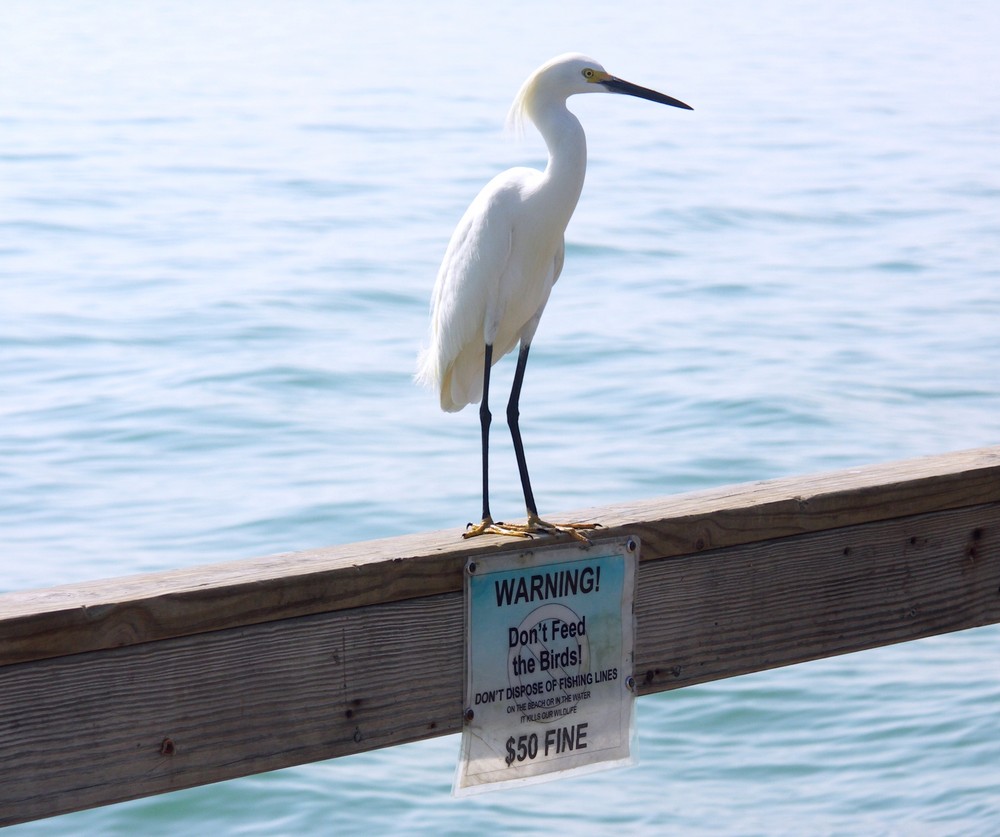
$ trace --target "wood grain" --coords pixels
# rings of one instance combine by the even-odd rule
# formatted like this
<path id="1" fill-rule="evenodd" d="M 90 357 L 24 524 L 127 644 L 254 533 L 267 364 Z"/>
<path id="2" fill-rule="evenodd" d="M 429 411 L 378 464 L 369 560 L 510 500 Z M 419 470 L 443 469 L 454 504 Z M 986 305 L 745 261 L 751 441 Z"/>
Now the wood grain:
<path id="1" fill-rule="evenodd" d="M 7 667 L 0 671 L 0 740 L 4 745 L 0 780 L 0 826 L 457 731 L 461 723 L 463 637 L 460 593 L 304 617 Z"/>
<path id="2" fill-rule="evenodd" d="M 643 691 L 658 691 L 978 626 L 1000 622 L 1000 504 L 991 504 L 855 526 L 641 564 L 637 600 L 636 678 Z"/>

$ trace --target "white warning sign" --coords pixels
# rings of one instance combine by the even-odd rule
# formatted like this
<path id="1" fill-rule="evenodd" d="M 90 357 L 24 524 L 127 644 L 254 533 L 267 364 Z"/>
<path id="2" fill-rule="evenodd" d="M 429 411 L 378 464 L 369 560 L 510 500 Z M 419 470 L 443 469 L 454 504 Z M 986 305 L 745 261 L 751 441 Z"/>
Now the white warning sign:
<path id="1" fill-rule="evenodd" d="M 466 567 L 466 660 L 465 721 L 454 793 L 461 796 L 505 786 L 546 780 L 574 772 L 584 772 L 631 763 L 635 689 L 632 675 L 634 636 L 633 604 L 639 548 L 637 537 L 603 542 L 529 550 L 516 555 L 478 558 Z"/>

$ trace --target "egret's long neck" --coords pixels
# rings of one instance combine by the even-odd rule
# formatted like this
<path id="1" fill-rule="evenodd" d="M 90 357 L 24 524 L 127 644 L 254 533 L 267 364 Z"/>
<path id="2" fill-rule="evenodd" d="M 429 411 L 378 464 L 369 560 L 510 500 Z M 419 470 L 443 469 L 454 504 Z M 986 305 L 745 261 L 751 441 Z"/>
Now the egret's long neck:
<path id="1" fill-rule="evenodd" d="M 570 219 L 581 193 L 585 177 L 587 159 L 586 138 L 581 123 L 567 108 L 564 100 L 545 104 L 534 109 L 531 117 L 544 139 L 549 153 L 549 157 L 539 194 L 549 206 L 549 212 L 561 214 L 564 228 Z"/>

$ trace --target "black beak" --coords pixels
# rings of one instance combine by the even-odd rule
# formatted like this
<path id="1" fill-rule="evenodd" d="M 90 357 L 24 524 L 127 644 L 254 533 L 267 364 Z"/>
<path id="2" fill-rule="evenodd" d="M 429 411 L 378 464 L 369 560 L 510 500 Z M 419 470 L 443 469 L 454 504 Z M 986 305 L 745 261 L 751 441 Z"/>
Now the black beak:
<path id="1" fill-rule="evenodd" d="M 613 76 L 600 83 L 611 92 L 626 94 L 682 109 L 693 110 L 690 106 L 679 100 L 662 93 L 625 81 Z"/>

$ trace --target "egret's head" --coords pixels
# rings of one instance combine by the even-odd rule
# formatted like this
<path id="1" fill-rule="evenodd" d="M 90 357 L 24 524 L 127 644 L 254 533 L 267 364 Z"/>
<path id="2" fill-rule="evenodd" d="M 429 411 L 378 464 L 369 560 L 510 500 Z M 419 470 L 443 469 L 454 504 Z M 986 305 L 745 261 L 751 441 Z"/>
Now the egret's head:
<path id="1" fill-rule="evenodd" d="M 630 83 L 609 74 L 600 63 L 589 57 L 575 53 L 567 53 L 554 58 L 534 71 L 524 83 L 514 100 L 508 115 L 508 124 L 517 132 L 521 131 L 525 117 L 530 118 L 536 107 L 547 101 L 558 99 L 563 101 L 571 95 L 592 92 L 612 92 L 635 96 L 656 102 L 690 110 L 690 106 L 662 93 Z"/>

